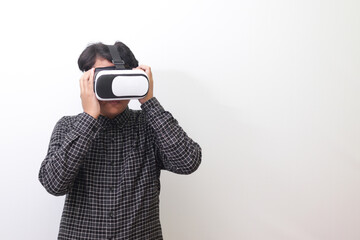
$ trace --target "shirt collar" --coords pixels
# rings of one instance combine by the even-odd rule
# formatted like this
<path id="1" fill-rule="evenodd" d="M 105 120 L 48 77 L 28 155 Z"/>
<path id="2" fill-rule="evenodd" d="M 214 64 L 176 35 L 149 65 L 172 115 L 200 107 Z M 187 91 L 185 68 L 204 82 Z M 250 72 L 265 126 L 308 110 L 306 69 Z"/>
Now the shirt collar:
<path id="1" fill-rule="evenodd" d="M 99 116 L 98 121 L 103 128 L 112 127 L 110 126 L 122 127 L 125 122 L 129 119 L 130 113 L 129 107 L 128 106 L 125 110 L 112 119 L 109 118 L 102 115 Z"/>

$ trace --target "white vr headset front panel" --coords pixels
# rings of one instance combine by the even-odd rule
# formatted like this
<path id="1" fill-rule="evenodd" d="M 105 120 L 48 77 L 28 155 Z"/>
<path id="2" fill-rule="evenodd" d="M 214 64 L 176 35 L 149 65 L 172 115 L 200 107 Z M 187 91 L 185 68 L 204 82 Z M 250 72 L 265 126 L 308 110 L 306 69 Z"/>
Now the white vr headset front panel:
<path id="1" fill-rule="evenodd" d="M 112 90 L 114 94 L 118 97 L 125 96 L 142 96 L 147 93 L 148 88 L 147 83 L 145 86 L 144 81 L 144 77 L 142 76 L 125 77 L 121 76 L 116 76 L 118 77 L 115 77 L 112 83 Z"/>
<path id="2" fill-rule="evenodd" d="M 137 70 L 103 70 L 99 72 L 96 76 L 95 81 L 95 92 L 96 96 L 99 100 L 108 101 L 116 100 L 135 99 L 140 99 L 146 96 L 149 88 L 149 83 L 148 78 L 145 72 L 141 70 L 135 69 Z M 115 98 L 103 98 L 99 96 L 97 90 L 96 92 L 98 82 L 101 77 L 107 75 L 115 76 L 112 80 L 111 87 L 110 85 L 107 87 L 111 88 L 112 94 L 115 95 Z"/>

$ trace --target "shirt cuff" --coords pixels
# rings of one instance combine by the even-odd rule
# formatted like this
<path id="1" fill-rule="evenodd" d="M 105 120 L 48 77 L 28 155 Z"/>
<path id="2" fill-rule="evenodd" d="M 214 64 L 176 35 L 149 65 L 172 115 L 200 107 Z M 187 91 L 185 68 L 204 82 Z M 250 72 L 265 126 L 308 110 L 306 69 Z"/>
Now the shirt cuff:
<path id="1" fill-rule="evenodd" d="M 84 136 L 91 137 L 89 138 L 93 138 L 96 136 L 100 129 L 100 125 L 96 119 L 90 115 L 84 112 L 77 116 L 77 120 L 74 125 L 75 131 L 79 133 Z"/>

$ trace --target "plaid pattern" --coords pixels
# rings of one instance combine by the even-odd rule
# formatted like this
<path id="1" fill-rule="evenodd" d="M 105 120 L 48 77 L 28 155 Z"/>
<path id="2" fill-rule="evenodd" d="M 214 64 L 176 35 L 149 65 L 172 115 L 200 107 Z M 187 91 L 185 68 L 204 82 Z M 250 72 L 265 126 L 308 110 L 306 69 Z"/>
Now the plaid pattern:
<path id="1" fill-rule="evenodd" d="M 201 160 L 201 149 L 199 145 L 188 137 L 169 112 L 165 111 L 155 97 L 141 105 L 142 110 L 135 111 L 127 109 L 112 120 L 100 115 L 97 120 L 85 113 L 60 119 L 56 125 L 52 134 L 47 155 L 41 166 L 39 174 L 39 180 L 48 192 L 57 196 L 66 194 L 66 198 L 59 231 L 58 239 L 147 239 L 162 239 L 161 227 L 159 217 L 160 170 L 164 169 L 181 174 L 190 174 L 198 168 Z"/>

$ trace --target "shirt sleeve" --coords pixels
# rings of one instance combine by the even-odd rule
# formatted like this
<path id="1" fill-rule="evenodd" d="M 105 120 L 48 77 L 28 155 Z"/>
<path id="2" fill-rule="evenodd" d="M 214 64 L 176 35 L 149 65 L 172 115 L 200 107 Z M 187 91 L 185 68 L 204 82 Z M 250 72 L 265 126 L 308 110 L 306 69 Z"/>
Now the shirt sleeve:
<path id="1" fill-rule="evenodd" d="M 74 124 L 70 120 L 71 117 L 64 117 L 58 121 L 53 131 L 50 142 L 47 154 L 41 165 L 39 173 L 39 179 L 41 183 L 49 193 L 58 196 L 63 195 L 69 192 L 84 158 L 84 157 L 88 150 L 90 145 L 100 129 L 99 124 L 96 119 L 86 113 L 81 113 L 75 117 Z"/>
<path id="2" fill-rule="evenodd" d="M 161 167 L 172 172 L 180 174 L 189 174 L 195 171 L 199 166 L 201 162 L 201 147 L 187 135 L 185 131 L 180 127 L 176 119 L 173 118 L 172 114 L 164 110 L 164 109 L 155 97 L 153 97 L 140 106 L 145 113 L 147 123 L 153 131 L 155 144 L 159 156 L 158 157 L 161 163 Z"/>

